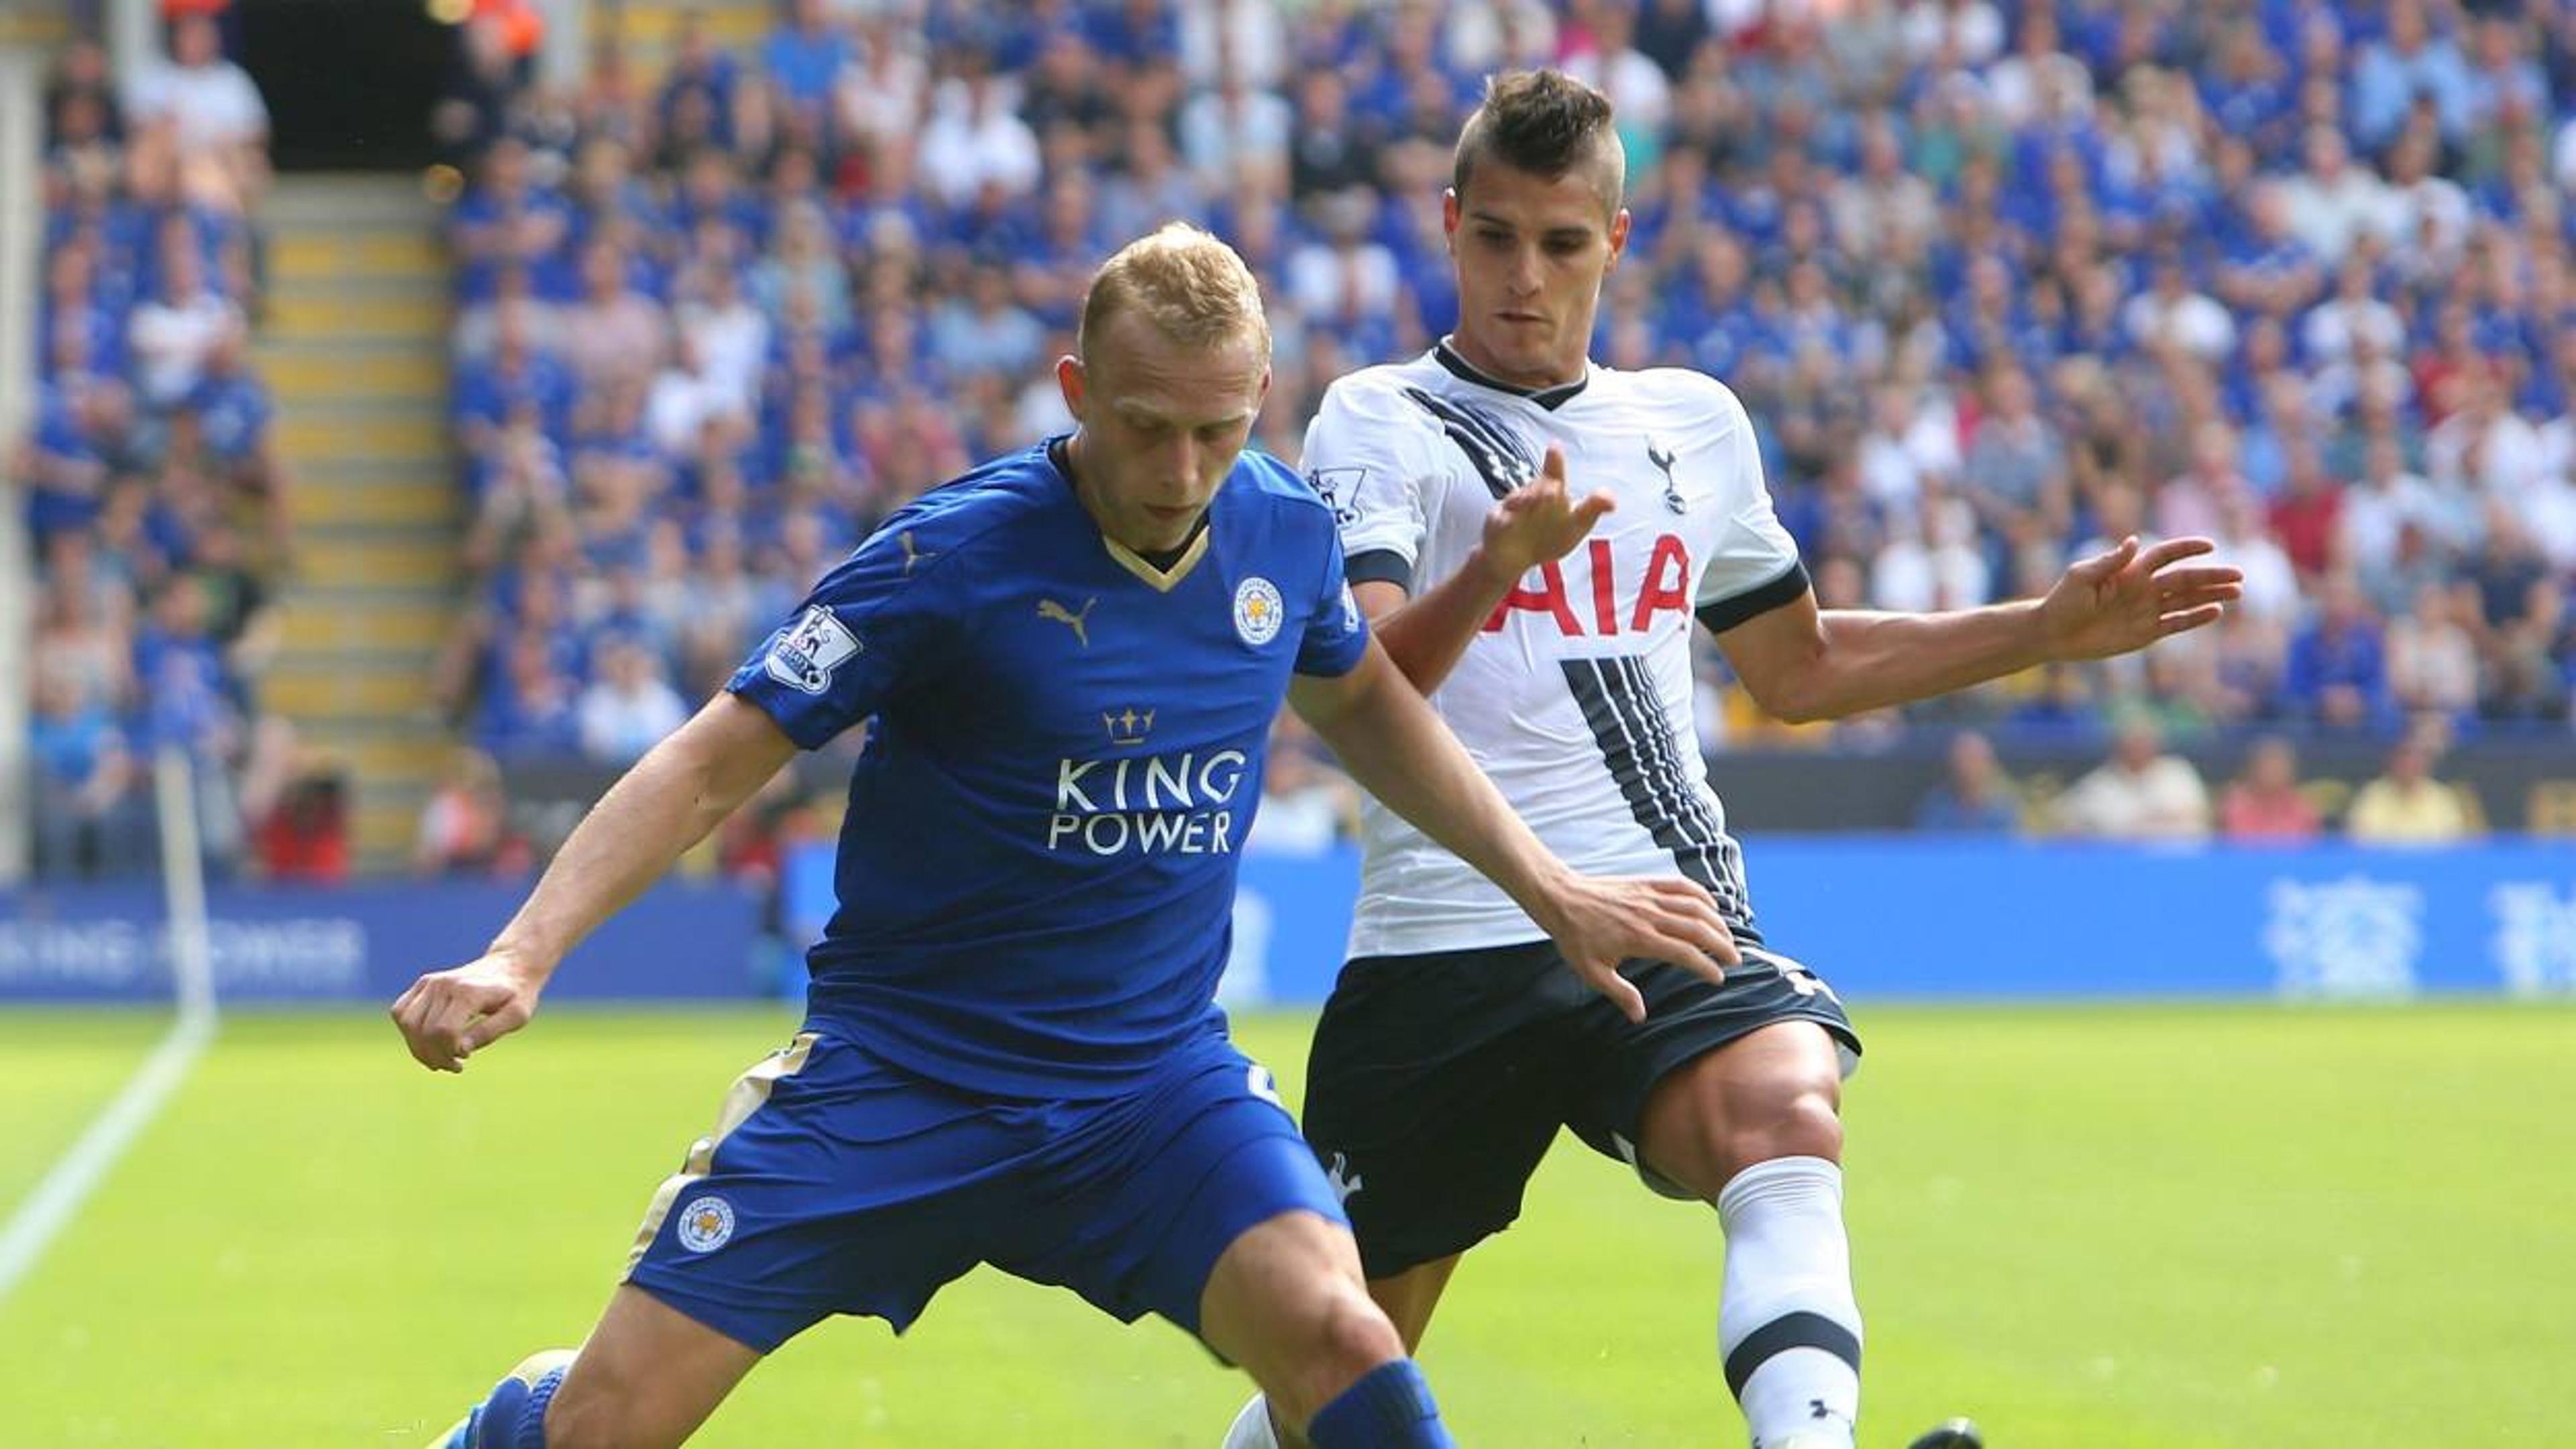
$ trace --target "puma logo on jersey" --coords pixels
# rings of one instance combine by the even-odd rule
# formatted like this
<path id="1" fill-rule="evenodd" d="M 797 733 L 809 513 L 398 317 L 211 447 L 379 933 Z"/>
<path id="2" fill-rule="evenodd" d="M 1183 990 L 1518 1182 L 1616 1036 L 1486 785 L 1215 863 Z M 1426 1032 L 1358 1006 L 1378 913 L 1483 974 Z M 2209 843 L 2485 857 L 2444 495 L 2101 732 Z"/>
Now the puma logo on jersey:
<path id="1" fill-rule="evenodd" d="M 1647 440 L 1647 454 L 1651 463 L 1662 472 L 1665 482 L 1664 500 L 1669 509 L 1677 514 L 1686 511 L 1686 501 L 1678 489 L 1672 469 L 1677 457 L 1674 453 L 1659 448 L 1650 436 Z"/>
<path id="2" fill-rule="evenodd" d="M 1097 602 L 1096 596 L 1085 600 L 1079 612 L 1071 611 L 1055 600 L 1042 598 L 1037 602 L 1037 613 L 1040 618 L 1064 624 L 1071 629 L 1081 646 L 1088 649 L 1087 617 Z"/>

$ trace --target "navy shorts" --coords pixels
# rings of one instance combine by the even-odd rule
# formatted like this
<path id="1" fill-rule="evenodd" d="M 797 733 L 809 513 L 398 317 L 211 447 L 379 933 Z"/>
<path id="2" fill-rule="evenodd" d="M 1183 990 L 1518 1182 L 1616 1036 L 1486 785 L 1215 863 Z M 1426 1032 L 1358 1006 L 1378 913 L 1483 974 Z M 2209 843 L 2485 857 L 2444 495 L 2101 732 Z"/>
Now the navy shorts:
<path id="1" fill-rule="evenodd" d="M 1130 1094 L 1098 1100 L 1022 1101 L 975 1096 L 893 1068 L 828 1024 L 810 1028 L 742 1076 L 728 1096 L 715 1133 L 694 1145 L 684 1169 L 661 1186 L 640 1232 L 625 1278 L 691 1318 L 764 1353 L 830 1314 L 870 1315 L 906 1329 L 940 1287 L 983 1262 L 1033 1282 L 1066 1287 L 1123 1322 L 1153 1311 L 1196 1334 L 1202 1293 L 1219 1255 L 1247 1228 L 1296 1209 L 1345 1224 L 1336 1196 L 1262 1069 L 1215 1032 L 1191 1042 Z"/>

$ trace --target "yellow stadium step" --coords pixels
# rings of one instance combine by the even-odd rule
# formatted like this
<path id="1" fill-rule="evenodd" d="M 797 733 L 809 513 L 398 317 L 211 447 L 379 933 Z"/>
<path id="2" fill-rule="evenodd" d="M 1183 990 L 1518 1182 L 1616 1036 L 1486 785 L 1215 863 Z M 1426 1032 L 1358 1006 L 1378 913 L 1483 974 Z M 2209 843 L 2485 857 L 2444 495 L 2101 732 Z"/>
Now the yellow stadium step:
<path id="1" fill-rule="evenodd" d="M 399 870 L 410 858 L 418 838 L 419 820 L 427 798 L 425 793 L 416 798 L 396 797 L 362 798 L 351 818 L 353 850 L 358 860 L 373 873 L 387 873 Z"/>
<path id="2" fill-rule="evenodd" d="M 463 519 L 463 501 L 458 486 L 444 479 L 418 482 L 369 484 L 295 488 L 289 495 L 288 515 L 297 527 L 370 526 L 404 526 L 452 531 Z"/>
<path id="3" fill-rule="evenodd" d="M 677 50 L 685 13 L 695 9 L 711 44 L 718 50 L 734 54 L 738 60 L 747 60 L 775 24 L 775 12 L 766 4 L 737 0 L 730 4 L 684 5 L 643 3 L 625 5 L 616 30 L 630 64 L 641 78 L 658 79 Z M 605 20 L 594 22 L 605 33 Z"/>
<path id="4" fill-rule="evenodd" d="M 274 434 L 277 446 L 290 463 L 321 466 L 395 458 L 412 458 L 443 454 L 449 445 L 449 424 L 440 412 L 424 409 L 416 411 L 322 415 L 306 412 L 279 419 Z"/>
<path id="5" fill-rule="evenodd" d="M 299 655 L 272 665 L 259 683 L 261 705 L 295 721 L 373 719 L 423 714 L 433 708 L 427 660 L 350 653 Z"/>
<path id="6" fill-rule="evenodd" d="M 445 771 L 456 747 L 442 735 L 423 737 L 377 737 L 362 733 L 348 733 L 325 723 L 301 730 L 301 743 L 326 756 L 351 780 L 434 779 Z"/>
<path id="7" fill-rule="evenodd" d="M 360 279 L 414 280 L 431 276 L 443 281 L 448 263 L 443 240 L 430 231 L 368 232 L 349 233 L 316 231 L 278 239 L 269 249 L 271 270 L 301 281 Z"/>
<path id="8" fill-rule="evenodd" d="M 442 296 L 424 296 L 398 292 L 338 294 L 295 294 L 281 291 L 268 302 L 266 325 L 270 336 L 283 340 L 414 339 L 431 336 L 444 338 L 449 326 L 449 302 Z"/>
<path id="9" fill-rule="evenodd" d="M 299 545 L 296 568 L 298 582 L 319 588 L 377 588 L 412 589 L 453 587 L 458 581 L 459 563 L 451 549 L 424 549 L 417 544 L 396 538 L 373 538 L 316 540 Z"/>
<path id="10" fill-rule="evenodd" d="M 297 533 L 294 575 L 281 600 L 280 654 L 262 682 L 262 702 L 345 762 L 357 787 L 353 806 L 359 867 L 368 871 L 399 870 L 407 860 L 418 813 L 453 747 L 452 731 L 433 714 L 429 693 L 433 663 L 464 607 L 459 546 L 465 520 L 448 417 L 451 276 L 444 253 L 443 217 L 417 177 L 283 176 L 263 207 L 271 272 L 267 322 L 256 356 L 278 404 L 277 444 L 295 474 L 289 509 Z"/>
<path id="11" fill-rule="evenodd" d="M 341 345 L 332 348 L 264 349 L 255 362 L 282 411 L 291 411 L 295 403 L 311 399 L 412 399 L 444 395 L 450 374 L 447 358 L 439 353 L 389 348 L 360 350 Z"/>
<path id="12" fill-rule="evenodd" d="M 38 5 L 28 8 L 14 7 L 0 8 L 0 46 L 23 46 L 36 49 L 49 49 L 71 38 L 68 17 L 60 8 L 50 5 Z"/>
<path id="13" fill-rule="evenodd" d="M 279 626 L 280 648 L 290 656 L 372 648 L 426 652 L 440 648 L 455 631 L 459 612 L 449 602 L 392 602 L 357 591 L 326 592 L 291 590 L 281 601 Z"/>

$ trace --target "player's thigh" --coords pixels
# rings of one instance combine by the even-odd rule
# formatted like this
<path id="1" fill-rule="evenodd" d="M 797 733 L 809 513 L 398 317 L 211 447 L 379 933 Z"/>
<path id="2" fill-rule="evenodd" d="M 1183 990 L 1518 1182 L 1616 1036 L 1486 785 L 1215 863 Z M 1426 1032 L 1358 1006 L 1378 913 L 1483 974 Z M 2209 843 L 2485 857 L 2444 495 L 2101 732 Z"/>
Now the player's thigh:
<path id="1" fill-rule="evenodd" d="M 714 1133 L 693 1146 L 683 1170 L 666 1181 L 646 1214 L 625 1279 L 667 1308 L 762 1354 L 826 1317 L 854 1313 L 883 1318 L 899 1330 L 911 1324 L 939 1288 L 974 1265 L 1017 1163 L 1034 1153 L 1044 1133 L 1030 1114 L 963 1097 L 890 1068 L 836 1030 L 809 1032 L 735 1083 Z"/>
<path id="2" fill-rule="evenodd" d="M 632 1285 L 619 1287 L 599 1322 L 581 1348 L 546 1414 L 548 1449 L 656 1449 L 683 1444 L 760 1359 L 759 1352 L 675 1310 Z"/>
<path id="3" fill-rule="evenodd" d="M 1860 1040 L 1832 990 L 1796 961 L 1759 947 L 1746 947 L 1744 962 L 1718 984 L 1660 962 L 1628 968 L 1650 1003 L 1646 1021 L 1611 1025 L 1581 1095 L 1573 1126 L 1596 1149 L 1630 1163 L 1653 1190 L 1674 1198 L 1710 1200 L 1742 1167 L 1783 1155 L 1817 1155 L 1839 1160 L 1839 1084 L 1858 1059 Z"/>
<path id="4" fill-rule="evenodd" d="M 1564 968 L 1551 943 L 1356 961 L 1342 975 L 1315 1031 L 1302 1114 L 1306 1133 L 1350 1215 L 1370 1278 L 1383 1280 L 1462 1251 L 1517 1219 L 1527 1181 L 1563 1123 L 1590 997 Z"/>
<path id="5" fill-rule="evenodd" d="M 1031 1198 L 990 1260 L 1015 1276 L 1069 1288 L 1123 1322 L 1154 1312 L 1193 1333 L 1201 1332 L 1206 1291 L 1220 1259 L 1244 1235 L 1274 1219 L 1303 1213 L 1328 1224 L 1347 1242 L 1346 1222 L 1330 1186 L 1276 1094 L 1269 1071 L 1245 1059 L 1224 1037 L 1212 1035 L 1182 1050 L 1155 1076 L 1114 1100 L 1055 1105 L 1046 1163 L 1028 1178 Z M 1359 1282 L 1355 1258 L 1348 1278 Z"/>

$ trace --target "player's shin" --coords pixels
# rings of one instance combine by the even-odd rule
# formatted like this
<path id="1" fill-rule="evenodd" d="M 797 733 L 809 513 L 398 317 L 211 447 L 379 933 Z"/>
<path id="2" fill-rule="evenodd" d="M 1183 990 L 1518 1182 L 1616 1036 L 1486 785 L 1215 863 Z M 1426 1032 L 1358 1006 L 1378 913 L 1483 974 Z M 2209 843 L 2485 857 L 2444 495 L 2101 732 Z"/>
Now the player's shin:
<path id="1" fill-rule="evenodd" d="M 1820 1157 L 1794 1156 L 1764 1161 L 1739 1173 L 1721 1190 L 1717 1205 L 1727 1242 L 1720 1342 L 1728 1384 L 1742 1406 L 1755 1449 L 1850 1449 L 1859 1407 L 1859 1371 L 1862 1325 L 1851 1282 L 1848 1242 L 1842 1218 L 1842 1174 L 1837 1164 Z"/>
<path id="2" fill-rule="evenodd" d="M 575 1354 L 569 1349 L 542 1351 L 522 1361 L 456 1426 L 438 1441 L 433 1449 L 545 1449 L 544 1418 Z"/>
<path id="3" fill-rule="evenodd" d="M 1266 1395 L 1257 1392 L 1240 1412 L 1226 1434 L 1220 1449 L 1283 1449 L 1274 1433 Z"/>
<path id="4" fill-rule="evenodd" d="M 1314 1449 L 1454 1449 L 1455 1442 L 1445 1428 L 1426 1382 L 1412 1359 L 1394 1359 L 1368 1372 L 1315 1413 L 1305 1432 Z"/>

